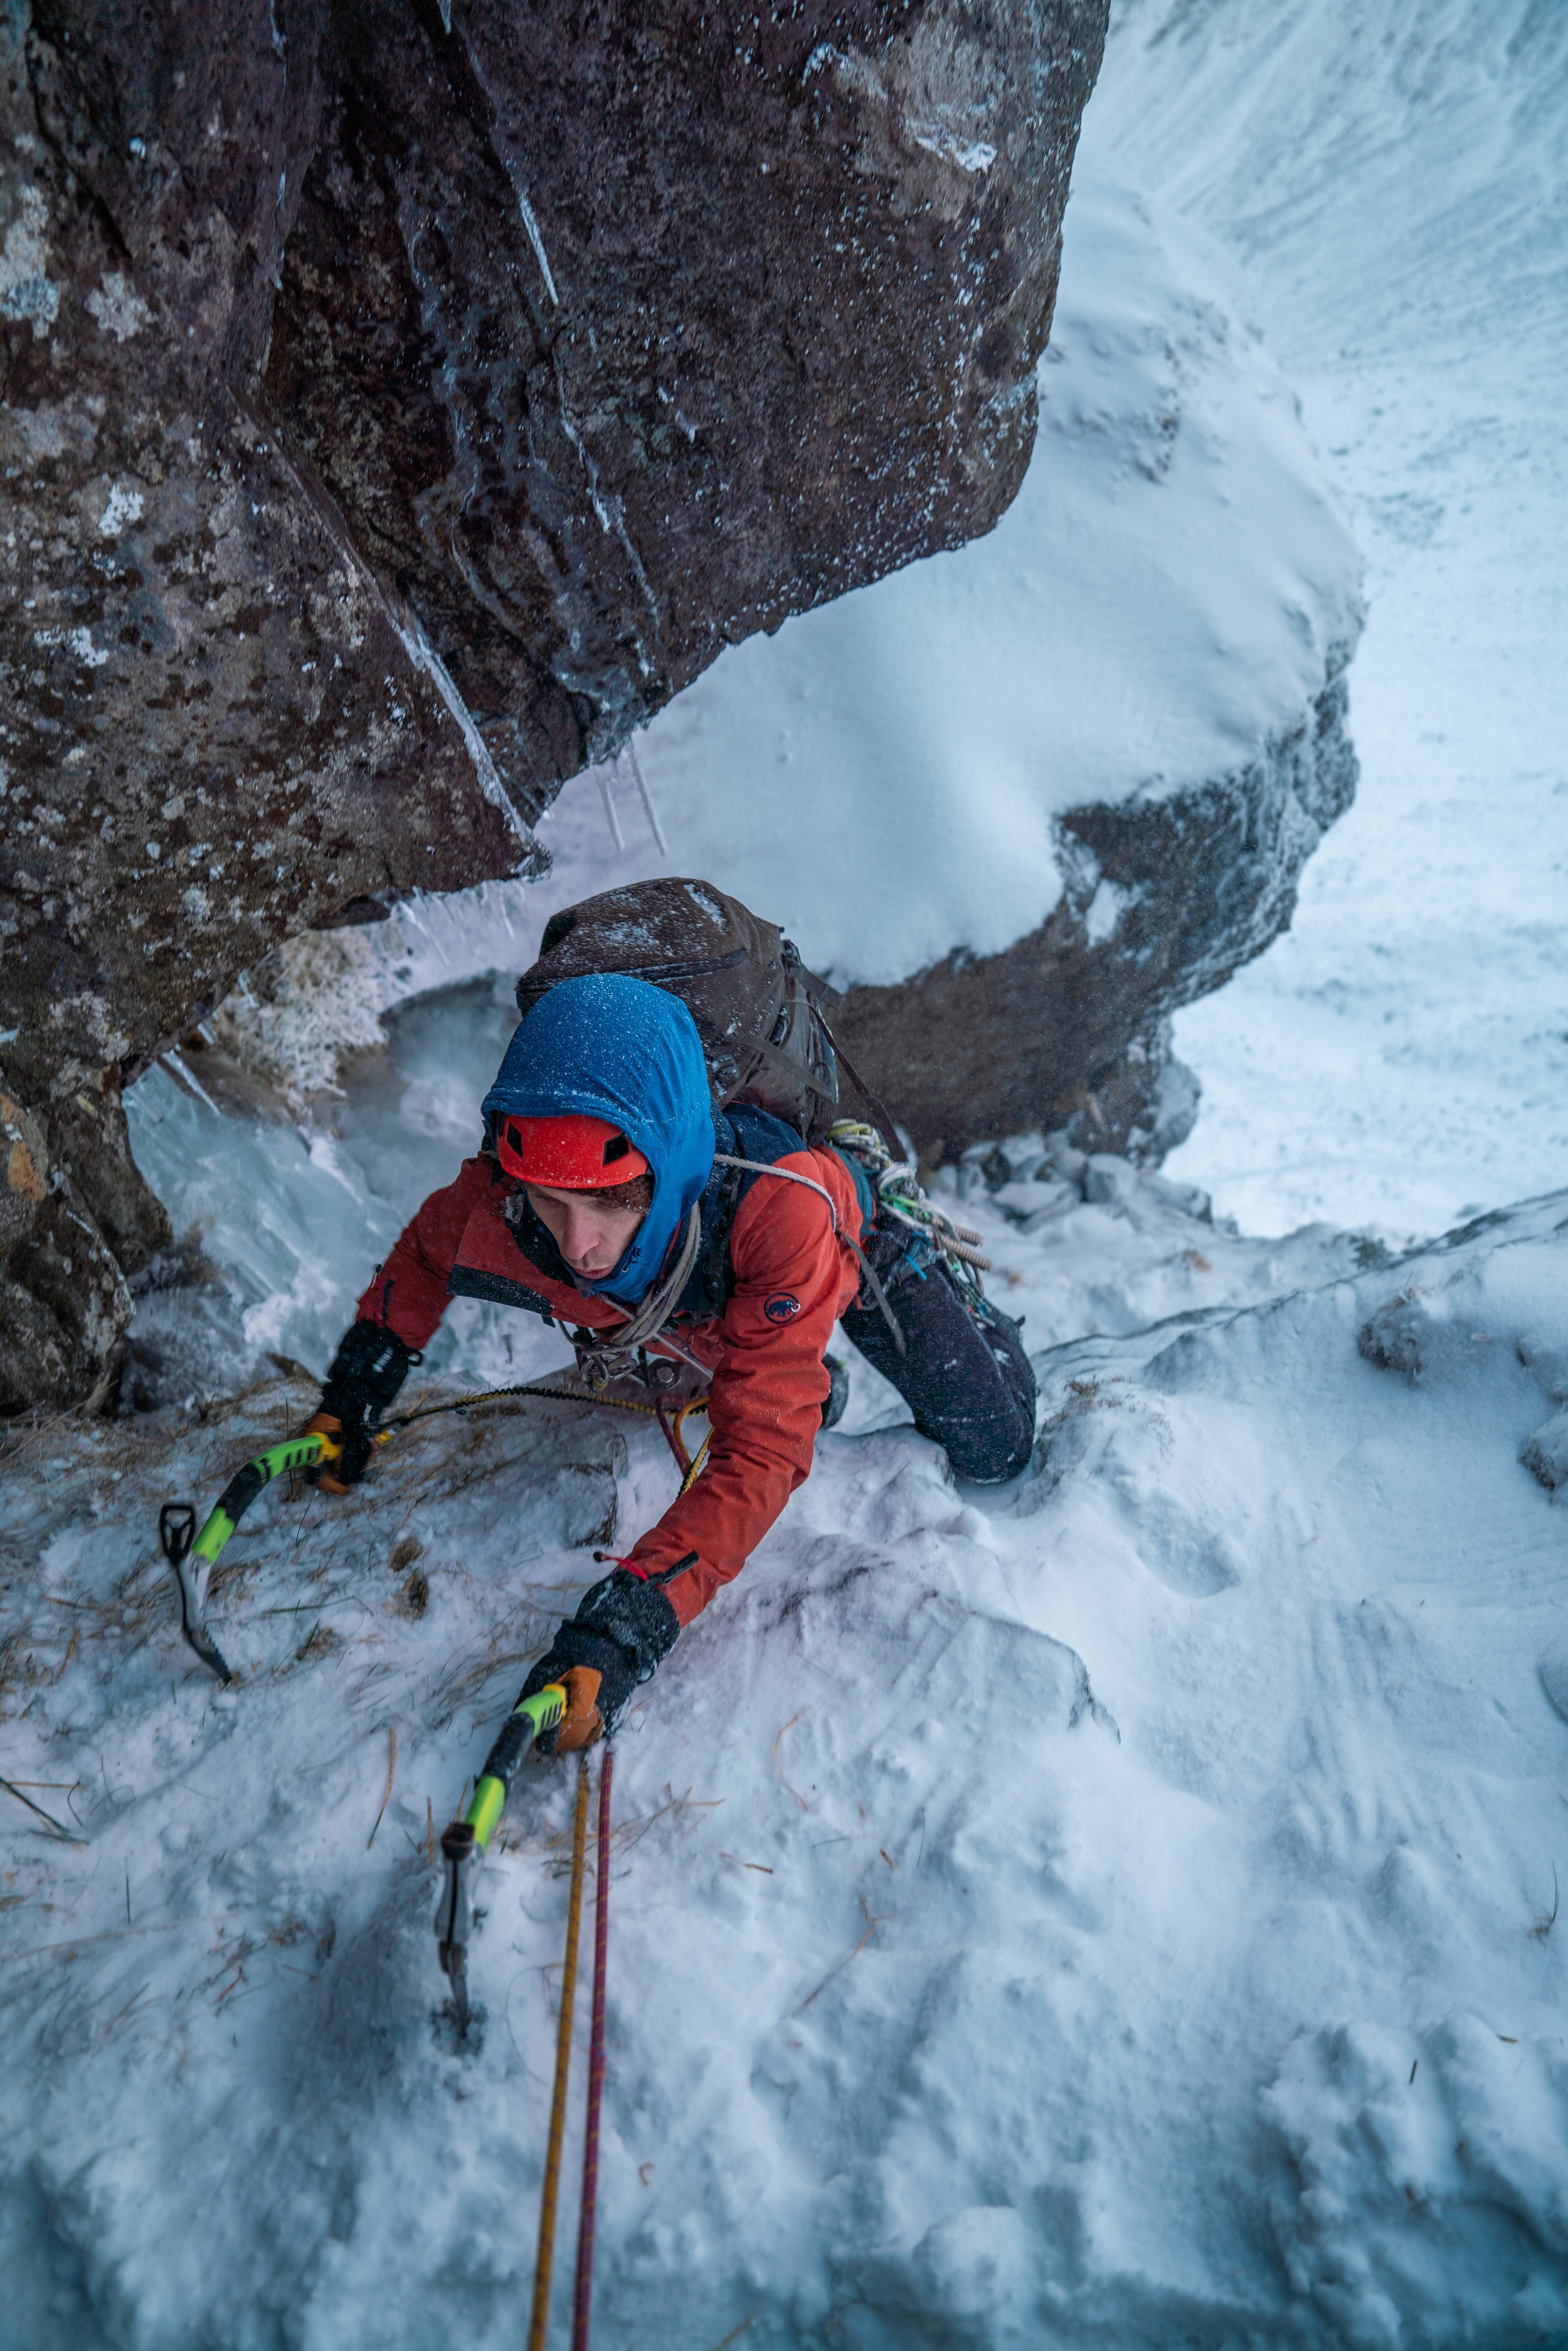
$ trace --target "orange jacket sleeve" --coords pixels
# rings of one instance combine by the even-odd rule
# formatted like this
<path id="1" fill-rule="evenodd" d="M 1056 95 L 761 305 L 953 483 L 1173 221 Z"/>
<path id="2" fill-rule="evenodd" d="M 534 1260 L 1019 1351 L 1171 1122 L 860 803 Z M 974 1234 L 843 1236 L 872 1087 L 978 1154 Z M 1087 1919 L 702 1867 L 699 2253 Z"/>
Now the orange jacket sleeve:
<path id="1" fill-rule="evenodd" d="M 430 1195 L 402 1234 L 358 1303 L 355 1317 L 391 1330 L 412 1349 L 423 1349 L 438 1328 L 448 1301 L 448 1281 L 470 1217 L 496 1184 L 504 1180 L 495 1160 L 476 1155 L 465 1161 L 453 1183 Z"/>
<path id="2" fill-rule="evenodd" d="M 835 1235 L 832 1215 L 820 1195 L 799 1184 L 765 1175 L 756 1179 L 735 1219 L 729 1245 L 736 1285 L 722 1323 L 722 1352 L 712 1380 L 709 1458 L 695 1483 L 634 1546 L 632 1558 L 644 1573 L 657 1573 L 694 1552 L 696 1562 L 664 1587 L 680 1623 L 685 1625 L 737 1572 L 809 1473 L 830 1380 L 822 1361 L 835 1321 L 855 1294 L 860 1272 L 851 1249 Z M 780 1161 L 832 1192 L 841 1228 L 859 1234 L 860 1217 L 852 1182 L 836 1157 L 802 1151 Z"/>

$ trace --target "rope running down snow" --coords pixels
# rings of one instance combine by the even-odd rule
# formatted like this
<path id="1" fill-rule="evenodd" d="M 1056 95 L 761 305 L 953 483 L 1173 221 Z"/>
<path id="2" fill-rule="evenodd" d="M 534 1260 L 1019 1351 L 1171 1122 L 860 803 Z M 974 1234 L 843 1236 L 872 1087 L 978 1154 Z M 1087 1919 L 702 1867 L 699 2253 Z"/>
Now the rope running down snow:
<path id="1" fill-rule="evenodd" d="M 611 1852 L 611 1807 L 612 1747 L 606 1741 L 600 1772 L 596 1862 L 595 1966 L 593 1982 L 581 2203 L 575 2282 L 572 2351 L 589 2351 L 600 2142 L 600 2121 L 605 2066 L 605 2003 L 607 1968 L 608 1895 Z"/>
<path id="2" fill-rule="evenodd" d="M 528 2351 L 545 2351 L 570 2054 L 585 1863 L 589 1791 L 589 1766 L 586 1753 L 580 1762 L 575 1805 L 566 1948 L 558 2031 L 556 2063 L 539 2219 L 537 2258 Z"/>

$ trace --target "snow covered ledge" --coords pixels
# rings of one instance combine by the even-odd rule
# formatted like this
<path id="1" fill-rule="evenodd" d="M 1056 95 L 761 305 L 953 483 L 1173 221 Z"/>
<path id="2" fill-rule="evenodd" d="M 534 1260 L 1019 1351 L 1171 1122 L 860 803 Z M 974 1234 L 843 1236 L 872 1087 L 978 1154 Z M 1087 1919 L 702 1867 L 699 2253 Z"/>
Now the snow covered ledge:
<path id="1" fill-rule="evenodd" d="M 1197 1089 L 1167 1054 L 1169 1013 L 1220 983 L 1289 923 L 1301 866 L 1355 789 L 1343 674 L 1360 629 L 1359 561 L 1343 514 L 1301 429 L 1295 399 L 1243 319 L 1244 291 L 1201 234 L 1156 216 L 1097 148 L 1092 104 L 1067 219 L 1057 319 L 1040 373 L 1040 435 L 1022 491 L 994 531 L 729 649 L 637 738 L 643 793 L 628 761 L 570 784 L 540 828 L 556 861 L 548 878 L 414 902 L 372 930 L 290 944 L 259 977 L 260 1003 L 230 1000 L 235 1039 L 295 1092 L 330 1081 L 331 1042 L 366 1043 L 379 1008 L 431 985 L 526 960 L 557 905 L 663 866 L 709 875 L 789 928 L 810 960 L 851 990 L 841 1024 L 852 1058 L 881 1083 L 934 1160 L 987 1134 L 1061 1126 L 1082 1145 L 1155 1159 L 1191 1125 Z"/>
<path id="2" fill-rule="evenodd" d="M 916 971 L 896 970 L 890 943 L 834 937 L 831 960 L 854 987 L 841 1021 L 853 1056 L 882 1077 L 934 1161 L 981 1134 L 1061 1127 L 1079 1146 L 1155 1160 L 1191 1127 L 1198 1089 L 1169 1052 L 1171 1010 L 1218 987 L 1290 923 L 1301 866 L 1354 795 L 1357 765 L 1345 728 L 1345 669 L 1361 627 L 1359 559 L 1341 507 L 1301 429 L 1298 403 L 1242 317 L 1245 295 L 1224 256 L 1122 184 L 1097 143 L 1092 107 L 1067 221 L 1057 324 L 1040 373 L 1040 439 L 1021 496 L 991 538 L 852 601 L 905 600 L 905 651 L 882 688 L 924 779 L 904 846 L 940 878 Z"/>
<path id="3" fill-rule="evenodd" d="M 643 758 L 677 856 L 790 916 L 807 954 L 852 990 L 840 1024 L 853 1058 L 889 1094 L 935 1161 L 981 1135 L 1062 1125 L 1080 1145 L 1156 1158 L 1191 1126 L 1197 1088 L 1168 1058 L 1170 1011 L 1220 984 L 1289 924 L 1301 866 L 1355 789 L 1343 674 L 1360 630 L 1359 559 L 1343 511 L 1302 430 L 1296 401 L 1248 326 L 1230 265 L 1198 235 L 1155 214 L 1096 150 L 1092 105 L 1067 221 L 1057 319 L 1040 373 L 1040 438 L 1020 496 L 988 538 L 913 568 L 728 655 L 653 725 Z"/>

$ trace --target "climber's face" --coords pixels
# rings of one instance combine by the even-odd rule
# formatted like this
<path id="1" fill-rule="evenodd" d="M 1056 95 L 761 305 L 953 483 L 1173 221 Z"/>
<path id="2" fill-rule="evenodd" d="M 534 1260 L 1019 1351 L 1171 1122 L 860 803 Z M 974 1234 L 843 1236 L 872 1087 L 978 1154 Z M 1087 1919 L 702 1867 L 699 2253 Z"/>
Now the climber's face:
<path id="1" fill-rule="evenodd" d="M 527 1187 L 528 1200 L 572 1272 L 591 1280 L 601 1280 L 617 1265 L 644 1219 L 651 1186 L 645 1179 L 610 1190 L 582 1191 L 529 1184 Z M 616 1201 L 615 1189 L 635 1196 L 634 1205 Z"/>

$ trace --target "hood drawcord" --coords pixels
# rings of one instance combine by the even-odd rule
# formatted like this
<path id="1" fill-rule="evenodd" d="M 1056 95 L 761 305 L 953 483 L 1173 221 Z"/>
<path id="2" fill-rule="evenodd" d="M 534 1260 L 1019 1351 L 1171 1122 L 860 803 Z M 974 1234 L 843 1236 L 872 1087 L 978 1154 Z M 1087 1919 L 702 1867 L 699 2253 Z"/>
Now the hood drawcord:
<path id="1" fill-rule="evenodd" d="M 688 1214 L 685 1234 L 670 1272 L 650 1293 L 624 1324 L 607 1335 L 580 1328 L 568 1330 L 575 1350 L 579 1371 L 591 1389 L 601 1390 L 613 1378 L 635 1372 L 637 1352 L 657 1337 L 674 1309 L 696 1259 L 701 1235 L 700 1210 L 695 1203 Z"/>

